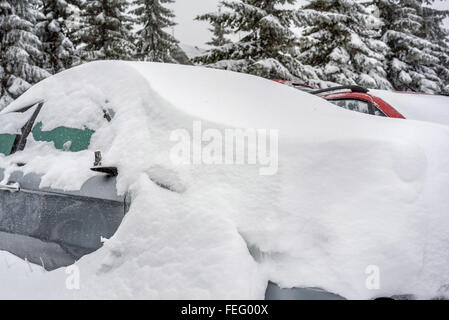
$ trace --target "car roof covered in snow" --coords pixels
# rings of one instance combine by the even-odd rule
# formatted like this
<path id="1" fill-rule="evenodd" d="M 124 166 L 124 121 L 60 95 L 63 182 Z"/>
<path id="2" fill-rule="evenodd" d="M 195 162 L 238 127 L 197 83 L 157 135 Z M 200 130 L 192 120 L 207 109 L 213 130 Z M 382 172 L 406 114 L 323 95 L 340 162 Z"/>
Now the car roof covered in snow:
<path id="1" fill-rule="evenodd" d="M 257 128 L 281 128 L 286 133 L 292 133 L 298 130 L 298 120 L 312 114 L 322 119 L 323 123 L 334 123 L 335 116 L 342 112 L 325 100 L 259 77 L 238 73 L 207 68 L 155 63 L 103 61 L 87 64 L 62 72 L 34 86 L 0 113 L 8 113 L 40 101 L 55 101 L 69 103 L 75 99 L 66 99 L 70 96 L 104 96 L 104 100 L 111 100 L 112 96 L 128 97 L 135 100 L 151 92 L 154 99 L 161 99 L 171 107 L 194 118 L 234 127 Z M 360 115 L 349 115 L 349 117 L 359 117 Z"/>

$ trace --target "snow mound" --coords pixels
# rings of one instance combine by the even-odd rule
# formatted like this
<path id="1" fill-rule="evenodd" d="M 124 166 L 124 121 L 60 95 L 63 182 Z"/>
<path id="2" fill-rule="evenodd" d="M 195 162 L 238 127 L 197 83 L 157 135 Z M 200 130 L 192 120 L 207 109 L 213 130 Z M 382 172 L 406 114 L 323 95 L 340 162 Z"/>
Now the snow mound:
<path id="1" fill-rule="evenodd" d="M 21 170 L 42 172 L 47 184 L 69 189 L 79 187 L 89 174 L 87 160 L 94 150 L 102 150 L 105 163 L 119 167 L 118 188 L 120 193 L 131 192 L 133 201 L 130 210 L 116 234 L 100 250 L 81 259 L 77 264 L 80 274 L 80 290 L 65 290 L 68 273 L 62 269 L 47 273 L 34 266 L 31 273 L 25 264 L 5 253 L 0 261 L 0 282 L 9 284 L 0 288 L 0 297 L 49 298 L 250 299 L 262 299 L 269 280 L 283 287 L 319 287 L 348 298 L 362 299 L 411 293 L 419 298 L 449 296 L 449 211 L 449 128 L 433 124 L 369 116 L 338 108 L 322 99 L 289 87 L 249 75 L 197 67 L 149 63 L 111 62 L 95 62 L 66 71 L 41 82 L 0 113 L 4 114 L 43 100 L 51 112 L 45 122 L 49 129 L 64 122 L 67 126 L 80 127 L 87 123 L 95 131 L 88 151 L 77 153 L 51 152 L 48 144 L 29 140 L 29 149 L 0 161 L 3 166 L 20 160 L 27 163 Z M 224 130 L 230 128 L 274 129 L 279 131 L 279 169 L 276 175 L 260 176 L 259 167 L 252 165 L 179 165 L 170 161 L 172 131 L 182 128 L 192 132 L 193 121 L 202 121 L 203 127 Z M 380 272 L 379 286 L 375 288 L 366 285 L 373 266 Z M 96 121 L 103 109 L 114 110 L 115 116 L 111 123 Z M 175 192 L 160 187 L 154 179 L 163 179 Z M 71 170 L 60 166 L 61 157 L 72 166 Z"/>

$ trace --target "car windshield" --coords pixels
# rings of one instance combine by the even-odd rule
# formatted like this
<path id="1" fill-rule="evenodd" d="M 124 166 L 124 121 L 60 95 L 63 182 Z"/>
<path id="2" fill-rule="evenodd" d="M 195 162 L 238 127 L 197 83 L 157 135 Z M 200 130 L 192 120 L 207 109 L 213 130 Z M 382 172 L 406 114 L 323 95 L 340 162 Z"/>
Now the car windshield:
<path id="1" fill-rule="evenodd" d="M 338 106 L 349 110 L 363 113 L 370 114 L 369 105 L 367 102 L 359 100 L 345 99 L 343 100 L 337 100 L 329 101 L 332 103 Z"/>
<path id="2" fill-rule="evenodd" d="M 63 127 L 58 127 L 54 129 L 46 131 L 47 130 L 43 130 L 43 126 L 42 122 L 38 122 L 32 130 L 32 134 L 34 139 L 37 141 L 53 142 L 55 148 L 60 150 L 76 152 L 88 149 L 94 131 L 87 128 L 83 129 L 85 130 Z"/>
<path id="3" fill-rule="evenodd" d="M 365 101 L 354 99 L 340 99 L 336 100 L 328 100 L 332 103 L 338 106 L 349 110 L 358 112 L 377 116 L 386 117 L 386 116 L 387 115 L 374 105 Z"/>

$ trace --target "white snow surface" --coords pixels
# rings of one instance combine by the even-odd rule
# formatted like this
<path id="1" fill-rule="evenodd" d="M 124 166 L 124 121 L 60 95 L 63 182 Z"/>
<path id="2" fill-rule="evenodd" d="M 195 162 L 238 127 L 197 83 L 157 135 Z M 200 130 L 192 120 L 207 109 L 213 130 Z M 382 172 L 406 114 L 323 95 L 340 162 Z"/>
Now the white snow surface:
<path id="1" fill-rule="evenodd" d="M 0 156 L 0 165 L 7 166 L 19 161 L 28 163 L 19 170 L 43 172 L 45 185 L 74 190 L 95 173 L 89 171 L 95 150 L 102 150 L 104 162 L 119 167 L 118 192 L 132 194 L 132 205 L 117 233 L 101 249 L 77 261 L 80 272 L 80 290 L 67 290 L 66 285 L 69 275 L 64 268 L 48 273 L 5 252 L 0 253 L 0 298 L 51 299 L 99 298 L 126 299 L 262 299 L 269 279 L 283 287 L 319 287 L 351 299 L 364 299 L 401 294 L 414 294 L 418 299 L 449 295 L 449 128 L 432 123 L 375 117 L 338 108 L 322 99 L 278 83 L 243 74 L 197 67 L 150 63 L 94 62 L 63 72 L 36 85 L 0 113 L 4 114 L 42 100 L 46 101 L 40 118 L 48 129 L 63 124 L 75 127 L 87 126 L 96 131 L 88 151 L 73 153 L 54 150 L 49 143 L 29 141 L 26 150 L 9 157 Z M 194 120 L 201 120 L 205 128 L 251 128 L 279 130 L 279 172 L 272 176 L 260 176 L 258 167 L 250 165 L 174 165 L 168 155 L 174 143 L 168 139 L 174 129 L 183 128 L 190 130 Z M 371 265 L 380 269 L 380 288 L 372 290 L 366 285 Z M 164 177 L 179 193 L 162 189 L 151 180 L 152 176 Z M 115 110 L 113 122 L 101 121 L 103 108 Z"/>
<path id="2" fill-rule="evenodd" d="M 36 109 L 36 107 L 33 107 L 26 111 L 22 113 L 18 112 L 13 112 L 3 115 L 0 119 L 0 134 L 13 134 L 13 135 L 21 133 L 21 128 L 25 125 Z"/>
<path id="3" fill-rule="evenodd" d="M 432 122 L 445 125 L 449 125 L 449 96 L 425 94 L 403 93 L 380 90 L 369 90 L 375 95 L 381 98 L 392 106 L 408 119 Z"/>

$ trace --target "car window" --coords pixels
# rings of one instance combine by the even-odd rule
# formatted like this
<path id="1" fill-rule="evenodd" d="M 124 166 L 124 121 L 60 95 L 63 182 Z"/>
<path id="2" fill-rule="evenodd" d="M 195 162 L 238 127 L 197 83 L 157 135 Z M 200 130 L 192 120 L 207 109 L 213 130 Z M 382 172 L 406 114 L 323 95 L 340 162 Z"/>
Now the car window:
<path id="1" fill-rule="evenodd" d="M 370 111 L 369 103 L 361 100 L 349 99 L 343 99 L 339 100 L 331 100 L 330 102 L 338 106 L 349 110 L 363 113 L 368 114 L 372 114 Z"/>
<path id="2" fill-rule="evenodd" d="M 383 117 L 387 117 L 387 115 L 385 113 L 375 106 L 371 104 L 371 105 L 373 112 L 374 115 Z"/>
<path id="3" fill-rule="evenodd" d="M 338 106 L 349 110 L 377 116 L 386 117 L 388 116 L 380 109 L 372 103 L 368 103 L 368 102 L 362 100 L 352 99 L 339 99 L 337 100 L 328 100 L 332 103 Z"/>
<path id="4" fill-rule="evenodd" d="M 64 127 L 60 127 L 50 130 L 43 130 L 43 122 L 38 122 L 34 127 L 32 131 L 33 137 L 37 141 L 53 142 L 56 149 L 67 151 L 76 152 L 80 151 L 87 150 L 90 144 L 91 138 L 94 132 L 94 131 L 87 128 L 83 129 L 85 130 Z"/>

